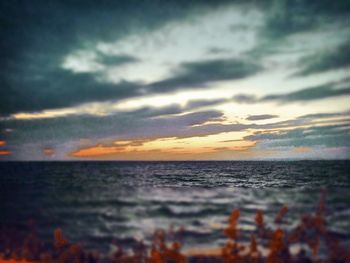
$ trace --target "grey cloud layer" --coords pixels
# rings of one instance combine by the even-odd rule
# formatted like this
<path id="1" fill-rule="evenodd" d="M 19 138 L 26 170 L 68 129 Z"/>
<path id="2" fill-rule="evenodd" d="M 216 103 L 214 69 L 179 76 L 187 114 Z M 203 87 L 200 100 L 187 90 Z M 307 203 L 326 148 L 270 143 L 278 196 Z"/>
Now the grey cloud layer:
<path id="1" fill-rule="evenodd" d="M 124 54 L 118 55 L 103 54 L 99 54 L 98 58 L 98 62 L 104 65 L 111 66 L 119 66 L 125 64 L 135 63 L 140 61 L 139 59 L 133 56 Z"/>
<path id="2" fill-rule="evenodd" d="M 102 1 L 97 4 L 93 1 L 49 1 L 39 1 L 35 4 L 24 2 L 19 5 L 12 1 L 2 1 L 0 5 L 0 16 L 2 23 L 0 30 L 1 41 L 0 46 L 1 67 L 0 78 L 0 116 L 25 111 L 30 112 L 72 106 L 88 102 L 117 100 L 154 93 L 169 92 L 180 89 L 192 89 L 206 86 L 212 82 L 237 79 L 249 76 L 262 70 L 262 66 L 248 59 L 223 59 L 195 61 L 180 64 L 169 78 L 157 81 L 146 86 L 125 80 L 117 84 L 102 83 L 95 80 L 95 76 L 84 73 L 74 74 L 60 67 L 63 57 L 70 52 L 93 45 L 98 41 L 115 41 L 131 34 L 143 33 L 157 29 L 172 21 L 178 21 L 200 15 L 228 4 L 237 4 L 237 8 L 257 8 L 266 12 L 266 22 L 261 26 L 260 38 L 269 39 L 269 46 L 273 47 L 280 37 L 317 28 L 331 21 L 345 24 L 349 22 L 350 5 L 347 0 L 332 2 L 323 0 L 314 2 L 308 1 L 239 1 L 166 1 L 161 4 L 157 1 Z M 349 45 L 345 44 L 335 51 L 300 62 L 303 69 L 298 73 L 304 75 L 327 70 L 341 68 L 349 65 Z M 129 55 L 109 56 L 99 53 L 98 61 L 104 65 L 115 66 L 138 62 L 138 58 Z M 222 51 L 213 46 L 210 51 Z"/>
<path id="3" fill-rule="evenodd" d="M 269 94 L 260 98 L 254 95 L 250 94 L 235 94 L 232 98 L 214 99 L 208 99 L 189 101 L 187 105 L 186 104 L 186 109 L 193 109 L 201 107 L 218 105 L 224 103 L 232 102 L 249 104 L 265 102 L 290 103 L 297 102 L 305 102 L 317 100 L 330 98 L 340 96 L 350 96 L 350 87 L 347 87 L 349 80 L 347 79 L 342 81 L 336 82 L 332 82 L 327 84 L 301 89 L 293 92 L 287 93 L 273 94 Z M 276 115 L 266 115 L 267 117 L 271 117 Z M 339 83 L 343 86 L 338 87 Z M 261 115 L 263 119 L 265 115 Z"/>
<path id="4" fill-rule="evenodd" d="M 286 0 L 284 1 L 272 1 L 269 9 L 267 21 L 263 33 L 272 38 L 278 38 L 285 37 L 291 34 L 303 32 L 314 29 L 318 29 L 323 26 L 339 22 L 346 25 L 350 20 L 347 16 L 350 12 L 350 5 L 348 1 L 331 1 L 327 0 L 311 1 L 306 0 L 298 1 L 292 1 Z"/>
<path id="5" fill-rule="evenodd" d="M 169 78 L 149 85 L 153 91 L 166 91 L 168 90 L 173 91 L 183 87 L 194 88 L 202 87 L 211 82 L 217 81 L 238 79 L 246 77 L 254 74 L 263 69 L 262 67 L 252 62 L 244 61 L 237 59 L 216 59 L 214 60 L 208 60 L 186 63 L 181 64 L 179 70 L 175 72 L 174 77 Z"/>
<path id="6" fill-rule="evenodd" d="M 268 95 L 268 96 L 263 97 L 260 101 L 277 101 L 283 103 L 293 102 L 298 101 L 308 101 L 327 98 L 338 96 L 346 95 L 350 95 L 350 88 L 344 88 L 336 89 L 329 85 L 321 85 L 323 86 L 311 87 L 313 88 L 308 88 L 293 92 L 285 94 Z"/>
<path id="7" fill-rule="evenodd" d="M 254 121 L 255 120 L 265 120 L 269 119 L 276 118 L 279 116 L 277 115 L 266 114 L 263 114 L 259 115 L 251 115 L 246 118 L 246 120 Z"/>
<path id="8" fill-rule="evenodd" d="M 73 74 L 61 68 L 63 57 L 73 51 L 88 47 L 95 44 L 99 41 L 115 41 L 130 35 L 154 30 L 171 21 L 185 19 L 205 13 L 229 1 L 166 1 L 160 5 L 157 1 L 101 1 L 97 2 L 92 0 L 84 1 L 52 1 L 38 1 L 34 4 L 29 2 L 1 1 L 0 6 L 0 17 L 2 25 L 0 29 L 0 64 L 1 68 L 0 77 L 0 115 L 5 115 L 17 112 L 28 111 L 33 111 L 71 106 L 85 102 L 101 101 L 112 99 L 121 99 L 138 95 L 141 88 L 137 89 L 137 83 L 121 83 L 114 86 L 94 81 L 94 77 L 87 74 Z M 112 65 L 135 62 L 137 58 L 124 56 L 120 57 L 108 58 L 101 56 L 101 62 Z M 75 95 L 81 94 L 83 99 Z M 101 95 L 97 93 L 100 89 Z"/>
<path id="9" fill-rule="evenodd" d="M 318 119 L 337 117 L 349 118 L 348 112 L 308 115 L 292 120 L 259 125 L 255 124 L 228 123 L 224 124 L 216 121 L 225 117 L 221 111 L 204 111 L 185 114 L 180 114 L 183 109 L 175 104 L 164 108 L 153 108 L 147 107 L 132 111 L 117 112 L 113 115 L 100 117 L 83 115 L 63 117 L 50 119 L 30 120 L 10 120 L 3 122 L 4 126 L 0 133 L 1 138 L 5 135 L 9 144 L 7 149 L 14 150 L 20 156 L 25 156 L 27 144 L 40 158 L 42 154 L 40 146 L 43 143 L 59 152 L 66 141 L 70 142 L 65 151 L 70 151 L 79 147 L 79 140 L 85 138 L 89 139 L 94 146 L 96 142 L 105 142 L 108 146 L 112 141 L 121 140 L 132 140 L 139 145 L 151 139 L 172 137 L 185 138 L 196 136 L 206 136 L 226 132 L 252 130 L 274 129 L 307 125 Z M 299 128 L 285 132 L 261 132 L 245 137 L 246 140 L 259 141 L 260 148 L 271 143 L 271 147 L 284 146 L 314 145 L 325 144 L 330 146 L 341 145 L 349 135 L 349 124 L 333 126 L 327 125 L 333 129 L 314 127 L 305 129 Z M 7 134 L 6 129 L 10 129 L 14 131 Z M 322 144 L 324 140 L 328 141 Z"/>
<path id="10" fill-rule="evenodd" d="M 238 103 L 247 103 L 270 102 L 286 103 L 314 101 L 312 100 L 324 99 L 339 96 L 346 96 L 350 95 L 350 87 L 340 88 L 336 87 L 338 83 L 330 83 L 314 87 L 306 88 L 293 92 L 282 94 L 270 94 L 260 98 L 258 98 L 254 95 L 246 94 L 241 94 L 235 95 L 231 100 Z"/>
<path id="11" fill-rule="evenodd" d="M 208 121 L 216 120 L 224 115 L 218 111 L 207 111 L 177 115 L 182 109 L 175 105 L 158 109 L 147 107 L 132 111 L 120 111 L 108 116 L 95 116 L 81 115 L 62 117 L 49 119 L 29 120 L 11 120 L 3 122 L 4 128 L 1 130 L 3 135 L 5 128 L 9 128 L 15 131 L 6 135 L 9 141 L 24 142 L 30 138 L 30 142 L 39 142 L 45 140 L 56 140 L 61 141 L 66 140 L 76 140 L 83 138 L 95 139 L 112 137 L 113 138 L 137 138 L 153 137 L 190 136 L 192 125 L 200 125 Z M 98 129 L 98 134 L 95 133 Z"/>
<path id="12" fill-rule="evenodd" d="M 334 38 L 339 38 L 339 45 L 330 45 L 322 50 L 317 50 L 316 54 L 307 54 L 299 61 L 297 73 L 293 76 L 303 76 L 346 68 L 350 66 L 349 47 L 349 42 L 350 32 L 349 28 L 350 22 L 350 6 L 349 1 L 344 0 L 336 1 L 323 0 L 315 1 L 309 1 L 305 0 L 297 1 L 291 1 L 287 0 L 279 1 L 268 1 L 264 2 L 266 20 L 259 32 L 259 44 L 247 53 L 258 59 L 271 55 L 282 54 L 288 49 L 288 46 L 294 46 L 288 42 L 289 37 L 298 35 L 300 36 L 310 33 L 314 33 L 318 34 L 324 31 L 343 31 Z"/>
<path id="13" fill-rule="evenodd" d="M 348 122 L 347 124 L 329 125 L 320 127 L 300 128 L 290 130 L 286 131 L 276 132 L 264 132 L 249 136 L 245 137 L 246 140 L 260 141 L 259 147 L 264 148 L 270 148 L 285 146 L 293 147 L 308 146 L 306 147 L 317 146 L 335 147 L 346 146 L 350 146 L 349 140 L 350 130 L 350 125 Z"/>
<path id="14" fill-rule="evenodd" d="M 186 63 L 180 66 L 178 75 L 162 81 L 153 83 L 146 85 L 139 83 L 124 81 L 116 84 L 97 81 L 92 74 L 86 73 L 75 73 L 65 70 L 60 70 L 46 71 L 44 75 L 36 76 L 28 76 L 26 80 L 20 78 L 11 80 L 18 89 L 0 89 L 0 98 L 7 101 L 0 105 L 0 111 L 3 115 L 19 112 L 29 112 L 73 106 L 83 103 L 99 101 L 108 101 L 117 100 L 149 94 L 168 92 L 181 89 L 189 89 L 202 87 L 210 82 L 231 79 L 235 79 L 242 78 L 255 73 L 261 68 L 256 65 L 238 60 L 225 59 L 221 60 L 217 59 L 198 62 Z M 116 57 L 111 59 L 113 63 L 121 63 L 134 62 L 135 59 L 127 57 Z"/>
<path id="15" fill-rule="evenodd" d="M 293 120 L 286 121 L 263 125 L 260 126 L 271 130 L 263 131 L 258 131 L 251 135 L 244 137 L 245 140 L 249 140 L 257 142 L 257 147 L 260 149 L 271 149 L 283 147 L 315 147 L 313 146 L 322 147 L 349 147 L 350 143 L 349 139 L 350 133 L 350 111 L 344 112 L 311 114 L 301 116 Z M 334 117 L 341 117 L 340 123 L 334 122 Z M 276 131 L 275 129 L 278 128 L 289 128 L 291 129 Z M 347 152 L 348 156 L 342 156 L 346 158 L 350 157 L 350 152 Z"/>
<path id="16" fill-rule="evenodd" d="M 63 151 L 66 153 L 79 147 L 79 140 L 87 138 L 92 142 L 111 142 L 117 140 L 136 140 L 136 141 L 170 137 L 185 138 L 196 136 L 205 136 L 227 131 L 239 131 L 251 126 L 239 124 L 207 124 L 205 123 L 215 121 L 223 117 L 222 113 L 218 111 L 206 111 L 186 114 L 184 115 L 173 115 L 178 113 L 178 109 L 175 105 L 161 109 L 145 108 L 136 111 L 124 112 L 119 112 L 113 115 L 100 117 L 88 116 L 72 116 L 49 119 L 31 120 L 12 120 L 6 121 L 0 134 L 1 138 L 5 137 L 8 142 L 8 148 L 12 151 L 16 152 L 16 157 L 27 158 L 38 158 L 42 157 L 41 144 L 52 147 L 58 153 Z M 6 133 L 4 129 L 13 129 L 12 133 Z M 70 145 L 63 149 L 66 142 Z M 31 155 L 25 156 L 28 152 L 32 151 Z"/>
<path id="17" fill-rule="evenodd" d="M 137 83 L 124 81 L 117 84 L 107 83 L 98 83 L 91 74 L 85 73 L 74 74 L 67 71 L 57 71 L 50 73 L 46 73 L 44 77 L 30 77 L 30 83 L 23 83 L 21 79 L 15 79 L 12 81 L 18 89 L 1 89 L 0 94 L 1 100 L 7 100 L 0 105 L 0 112 L 4 115 L 19 112 L 33 112 L 48 109 L 62 108 L 95 101 L 108 101 L 114 99 L 122 99 L 142 94 Z"/>
<path id="18" fill-rule="evenodd" d="M 332 70 L 343 69 L 350 67 L 350 39 L 344 43 L 334 49 L 324 51 L 320 54 L 316 54 L 302 58 L 302 59 L 299 63 L 302 68 L 300 71 L 295 74 L 295 76 L 305 76 L 310 75 L 316 73 L 321 73 Z"/>

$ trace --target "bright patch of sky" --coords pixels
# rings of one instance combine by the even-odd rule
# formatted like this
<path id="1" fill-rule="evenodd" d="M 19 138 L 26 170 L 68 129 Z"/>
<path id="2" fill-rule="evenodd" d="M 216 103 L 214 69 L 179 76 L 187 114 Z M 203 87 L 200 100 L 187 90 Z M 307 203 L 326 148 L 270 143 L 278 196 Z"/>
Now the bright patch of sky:
<path id="1" fill-rule="evenodd" d="M 240 9 L 226 8 L 201 16 L 195 17 L 189 21 L 185 21 L 169 24 L 154 32 L 132 35 L 114 43 L 107 43 L 103 42 L 97 43 L 95 50 L 83 50 L 75 51 L 64 59 L 63 67 L 74 72 L 99 72 L 103 70 L 104 80 L 115 82 L 125 79 L 132 81 L 141 81 L 147 83 L 161 79 L 168 76 L 179 63 L 201 60 L 203 57 L 212 58 L 225 56 L 234 57 L 238 57 L 254 47 L 257 43 L 257 28 L 262 24 L 263 14 L 256 10 L 250 10 L 243 13 Z M 107 56 L 113 56 L 127 54 L 131 54 L 140 60 L 138 63 L 113 67 L 107 67 L 96 62 L 99 52 Z"/>
<path id="2" fill-rule="evenodd" d="M 199 17 L 195 17 L 191 20 L 168 24 L 155 32 L 132 35 L 114 43 L 98 42 L 95 49 L 79 50 L 66 56 L 63 67 L 76 73 L 81 72 L 93 72 L 100 81 L 117 83 L 124 80 L 131 81 L 139 81 L 146 84 L 161 80 L 172 75 L 181 63 L 205 59 L 228 57 L 242 59 L 249 59 L 249 52 L 259 45 L 258 30 L 262 27 L 265 17 L 263 13 L 257 9 L 243 11 L 236 8 L 227 8 L 218 10 Z M 110 113 L 117 109 L 125 110 L 146 106 L 153 106 L 160 107 L 175 103 L 184 105 L 189 100 L 205 98 L 227 98 L 239 93 L 252 93 L 259 96 L 270 93 L 284 93 L 297 90 L 306 87 L 321 85 L 330 80 L 344 78 L 348 75 L 346 71 L 332 71 L 315 76 L 295 77 L 290 77 L 297 69 L 296 65 L 301 57 L 342 43 L 347 36 L 346 29 L 342 35 L 334 31 L 334 26 L 325 30 L 291 35 L 277 45 L 275 52 L 267 55 L 260 60 L 265 68 L 263 72 L 245 79 L 212 83 L 207 89 L 185 91 L 161 95 L 152 95 L 129 99 L 116 103 L 97 103 L 95 114 Z M 130 54 L 139 60 L 135 63 L 127 63 L 120 65 L 105 65 L 99 62 L 98 57 L 102 54 L 111 57 L 121 55 Z M 266 105 L 234 105 L 238 112 L 246 112 L 246 114 L 253 114 Z M 309 110 L 303 106 L 302 112 L 315 112 L 313 106 Z M 295 116 L 297 111 L 285 110 L 281 105 L 281 111 L 286 113 L 293 112 Z M 81 111 L 83 107 L 77 107 L 77 112 Z M 94 114 L 93 109 L 88 112 Z M 341 103 L 342 109 L 345 103 Z"/>

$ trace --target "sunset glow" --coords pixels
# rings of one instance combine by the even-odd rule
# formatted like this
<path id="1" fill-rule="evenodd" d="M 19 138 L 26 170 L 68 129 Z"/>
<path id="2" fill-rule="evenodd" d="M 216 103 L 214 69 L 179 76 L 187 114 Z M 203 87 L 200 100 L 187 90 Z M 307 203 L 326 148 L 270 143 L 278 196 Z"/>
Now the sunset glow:
<path id="1" fill-rule="evenodd" d="M 105 159 L 111 160 L 198 159 L 214 160 L 253 159 L 348 159 L 350 154 L 349 135 L 350 113 L 349 100 L 349 44 L 350 34 L 346 5 L 340 2 L 329 6 L 324 3 L 310 4 L 307 0 L 291 4 L 287 1 L 247 2 L 226 1 L 220 2 L 201 1 L 175 4 L 171 1 L 160 5 L 150 1 L 137 8 L 126 3 L 96 6 L 83 5 L 77 9 L 73 5 L 61 3 L 54 8 L 49 4 L 42 3 L 36 8 L 22 6 L 23 10 L 34 10 L 25 19 L 26 35 L 21 38 L 23 28 L 18 24 L 9 22 L 10 29 L 3 32 L 2 38 L 7 45 L 2 48 L 4 61 L 9 72 L 0 76 L 2 82 L 0 108 L 0 146 L 3 153 L 0 160 L 60 160 Z M 47 25 L 38 24 L 34 17 L 50 17 L 55 16 Z M 51 14 L 55 10 L 62 15 Z"/>

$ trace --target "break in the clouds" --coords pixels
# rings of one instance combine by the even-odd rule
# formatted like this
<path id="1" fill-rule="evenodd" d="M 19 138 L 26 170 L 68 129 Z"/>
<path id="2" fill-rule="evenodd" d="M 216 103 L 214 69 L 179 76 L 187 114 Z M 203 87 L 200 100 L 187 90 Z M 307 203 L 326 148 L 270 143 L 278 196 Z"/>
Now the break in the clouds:
<path id="1" fill-rule="evenodd" d="M 1 1 L 0 6 L 0 143 L 0 159 L 74 159 L 78 158 L 139 159 L 155 159 L 159 157 L 171 159 L 221 159 L 299 158 L 349 158 L 348 131 L 349 118 L 350 26 L 350 1 L 272 1 L 207 1 L 203 0 L 193 1 L 172 0 L 168 1 L 50 1 L 29 2 Z"/>

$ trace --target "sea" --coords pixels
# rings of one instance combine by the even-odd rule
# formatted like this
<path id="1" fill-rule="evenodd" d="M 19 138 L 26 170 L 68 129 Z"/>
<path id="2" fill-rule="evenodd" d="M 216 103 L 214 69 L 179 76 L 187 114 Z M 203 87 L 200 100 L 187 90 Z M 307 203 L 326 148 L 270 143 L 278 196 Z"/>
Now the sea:
<path id="1" fill-rule="evenodd" d="M 254 219 L 257 209 L 263 210 L 265 223 L 273 228 L 275 216 L 283 205 L 287 205 L 289 209 L 286 215 L 284 228 L 293 228 L 299 223 L 302 215 L 312 213 L 317 208 L 321 190 L 326 189 L 326 208 L 327 228 L 336 234 L 345 246 L 350 246 L 350 160 L 331 161 L 316 161 L 160 161 L 144 162 L 140 161 L 60 162 L 0 162 L 0 228 L 13 228 L 24 232 L 29 221 L 35 223 L 42 241 L 52 241 L 54 228 L 61 228 L 64 234 L 70 241 L 81 243 L 85 248 L 110 253 L 114 242 L 129 249 L 142 239 L 146 245 L 151 242 L 154 231 L 162 229 L 171 233 L 180 233 L 181 241 L 185 247 L 218 247 L 226 241 L 223 231 L 227 224 L 228 218 L 233 209 L 240 209 L 239 227 L 241 239 L 249 239 L 250 234 L 255 228 Z"/>

